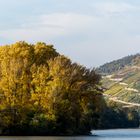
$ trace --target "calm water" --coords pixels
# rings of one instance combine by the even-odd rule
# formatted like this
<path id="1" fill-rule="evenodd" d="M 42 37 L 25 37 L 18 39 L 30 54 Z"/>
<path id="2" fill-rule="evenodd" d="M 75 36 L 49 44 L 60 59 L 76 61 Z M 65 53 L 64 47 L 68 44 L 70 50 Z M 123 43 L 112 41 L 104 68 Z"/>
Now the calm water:
<path id="1" fill-rule="evenodd" d="M 93 133 L 97 135 L 98 136 L 84 136 L 80 137 L 82 136 L 76 137 L 0 137 L 0 140 L 140 140 L 140 129 L 120 129 L 116 130 L 106 130 L 94 131 Z"/>

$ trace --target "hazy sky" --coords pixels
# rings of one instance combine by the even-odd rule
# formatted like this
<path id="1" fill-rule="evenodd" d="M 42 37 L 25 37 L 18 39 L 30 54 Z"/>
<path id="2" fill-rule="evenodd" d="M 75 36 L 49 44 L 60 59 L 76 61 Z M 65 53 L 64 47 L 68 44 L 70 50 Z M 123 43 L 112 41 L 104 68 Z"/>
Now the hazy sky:
<path id="1" fill-rule="evenodd" d="M 72 59 L 72 60 L 89 67 L 98 66 L 113 59 L 113 60 L 127 55 L 136 53 L 140 52 L 140 0 L 0 0 L 0 45 L 2 45 L 16 42 L 17 41 L 24 40 L 28 42 L 33 43 L 40 41 L 46 42 L 48 44 L 53 44 L 60 53 L 64 54 Z"/>

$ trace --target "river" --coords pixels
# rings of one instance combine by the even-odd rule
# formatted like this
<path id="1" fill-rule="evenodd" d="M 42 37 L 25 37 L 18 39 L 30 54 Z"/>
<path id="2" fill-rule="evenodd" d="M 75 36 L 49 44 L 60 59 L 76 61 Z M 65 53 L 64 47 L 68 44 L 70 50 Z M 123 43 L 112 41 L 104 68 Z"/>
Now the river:
<path id="1" fill-rule="evenodd" d="M 93 131 L 93 133 L 97 136 L 79 136 L 73 137 L 75 136 L 69 137 L 39 137 L 41 136 L 37 137 L 22 137 L 24 136 L 20 137 L 0 137 L 0 140 L 140 140 L 140 129 L 117 129 L 115 130 L 101 130 Z"/>

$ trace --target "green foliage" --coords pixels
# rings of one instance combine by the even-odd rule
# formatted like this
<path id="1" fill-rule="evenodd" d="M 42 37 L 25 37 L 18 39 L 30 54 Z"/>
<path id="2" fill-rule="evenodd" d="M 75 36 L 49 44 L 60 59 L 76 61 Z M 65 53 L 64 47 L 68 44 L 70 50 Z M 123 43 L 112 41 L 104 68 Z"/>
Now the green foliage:
<path id="1" fill-rule="evenodd" d="M 123 109 L 121 104 L 117 104 L 113 102 L 108 101 L 108 106 L 106 106 L 106 107 L 102 113 L 102 117 L 101 115 L 99 126 L 98 124 L 99 129 L 106 129 L 123 128 L 138 128 L 139 126 L 139 115 L 137 111 L 135 111 L 137 110 L 133 108 L 131 109 L 127 108 Z"/>
<path id="2" fill-rule="evenodd" d="M 115 84 L 111 87 L 110 88 L 110 89 L 105 91 L 105 95 L 106 94 L 114 95 L 119 93 L 119 92 L 125 87 L 119 84 Z"/>

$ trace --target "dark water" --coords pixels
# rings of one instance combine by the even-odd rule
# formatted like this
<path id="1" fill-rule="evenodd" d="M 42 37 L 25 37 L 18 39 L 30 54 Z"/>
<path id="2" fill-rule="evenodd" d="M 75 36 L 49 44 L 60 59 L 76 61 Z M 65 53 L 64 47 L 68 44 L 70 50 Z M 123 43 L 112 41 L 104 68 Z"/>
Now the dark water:
<path id="1" fill-rule="evenodd" d="M 93 131 L 94 134 L 98 136 L 85 136 L 69 137 L 0 137 L 0 140 L 140 140 L 140 129 L 119 129 L 115 130 L 105 130 Z"/>

